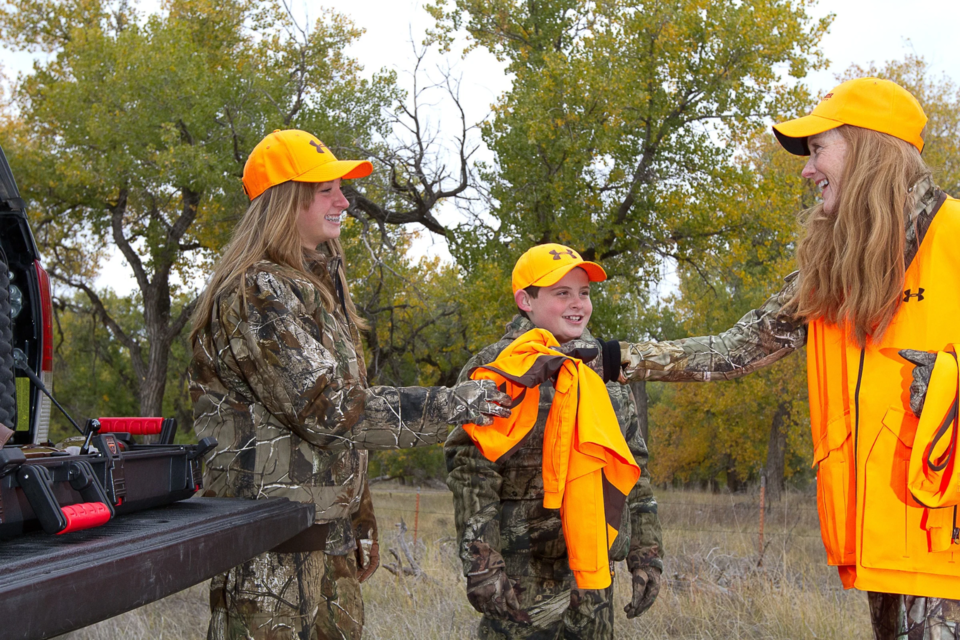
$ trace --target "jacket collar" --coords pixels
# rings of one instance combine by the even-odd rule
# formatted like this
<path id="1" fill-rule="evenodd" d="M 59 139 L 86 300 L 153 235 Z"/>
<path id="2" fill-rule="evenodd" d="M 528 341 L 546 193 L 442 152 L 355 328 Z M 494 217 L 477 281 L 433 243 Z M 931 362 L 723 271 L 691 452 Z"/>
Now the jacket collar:
<path id="1" fill-rule="evenodd" d="M 905 234 L 904 257 L 905 268 L 909 268 L 922 243 L 927 230 L 946 198 L 946 194 L 935 185 L 932 176 L 928 176 L 915 183 L 911 190 L 914 200 L 913 205 L 905 219 Z"/>

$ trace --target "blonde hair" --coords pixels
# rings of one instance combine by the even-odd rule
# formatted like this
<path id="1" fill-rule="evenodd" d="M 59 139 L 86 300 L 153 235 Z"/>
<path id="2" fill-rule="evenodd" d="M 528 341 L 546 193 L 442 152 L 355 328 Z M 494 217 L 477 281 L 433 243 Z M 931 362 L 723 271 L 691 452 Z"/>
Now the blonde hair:
<path id="1" fill-rule="evenodd" d="M 845 124 L 837 129 L 847 143 L 846 160 L 839 186 L 839 200 L 834 214 L 826 214 L 821 203 L 802 214 L 805 232 L 796 249 L 800 275 L 798 289 L 785 308 L 797 318 L 808 321 L 820 318 L 847 328 L 860 347 L 865 346 L 868 337 L 879 343 L 901 303 L 904 277 L 905 224 L 918 194 L 910 194 L 911 186 L 930 173 L 914 145 L 889 135 Z"/>
<path id="2" fill-rule="evenodd" d="M 251 202 L 236 228 L 198 301 L 189 338 L 191 344 L 195 344 L 200 332 L 210 324 L 217 298 L 221 292 L 237 287 L 245 295 L 241 280 L 249 269 L 259 262 L 265 260 L 293 269 L 315 286 L 327 311 L 333 313 L 336 303 L 336 293 L 307 268 L 306 260 L 323 258 L 320 254 L 303 248 L 297 226 L 298 216 L 313 202 L 318 184 L 289 181 L 271 187 Z M 340 277 L 344 288 L 344 303 L 349 319 L 362 330 L 368 327 L 359 316 L 347 288 L 342 246 L 337 238 L 326 244 L 333 255 L 341 258 L 338 274 L 330 274 L 332 278 Z"/>

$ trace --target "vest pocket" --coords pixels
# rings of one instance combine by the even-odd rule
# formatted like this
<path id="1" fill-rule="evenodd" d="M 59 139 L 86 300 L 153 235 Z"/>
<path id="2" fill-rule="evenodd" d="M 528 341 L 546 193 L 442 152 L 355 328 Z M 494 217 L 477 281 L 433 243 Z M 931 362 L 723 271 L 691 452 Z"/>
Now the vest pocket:
<path id="1" fill-rule="evenodd" d="M 862 540 L 869 541 L 861 546 L 861 564 L 866 567 L 900 570 L 951 576 L 960 575 L 960 567 L 951 548 L 953 508 L 929 509 L 919 504 L 910 493 L 908 485 L 909 462 L 918 420 L 913 414 L 899 407 L 888 408 L 873 443 L 861 442 L 861 446 L 869 446 L 865 462 L 863 484 L 863 515 Z"/>
<path id="2" fill-rule="evenodd" d="M 818 467 L 817 473 L 818 509 L 822 536 L 827 554 L 828 564 L 835 566 L 855 564 L 855 518 L 854 503 L 855 487 L 853 441 L 850 435 L 849 411 L 829 422 L 823 432 L 823 436 L 815 448 L 815 463 Z"/>

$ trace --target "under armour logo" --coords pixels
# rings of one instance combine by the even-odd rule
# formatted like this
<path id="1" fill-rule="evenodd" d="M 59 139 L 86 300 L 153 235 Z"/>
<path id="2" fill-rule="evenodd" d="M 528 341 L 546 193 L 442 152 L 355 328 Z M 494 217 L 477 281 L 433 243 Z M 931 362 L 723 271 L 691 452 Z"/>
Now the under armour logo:
<path id="1" fill-rule="evenodd" d="M 832 93 L 827 93 L 822 99 L 822 101 L 825 100 L 832 98 L 834 94 L 831 92 Z"/>
<path id="2" fill-rule="evenodd" d="M 911 298 L 916 298 L 918 302 L 924 300 L 924 288 L 918 288 L 918 292 L 915 294 L 911 293 L 912 289 L 907 289 L 904 294 L 903 302 L 909 302 Z"/>
<path id="3" fill-rule="evenodd" d="M 309 144 L 315 147 L 318 153 L 323 153 L 325 152 L 323 144 L 316 141 L 310 140 Z"/>
<path id="4" fill-rule="evenodd" d="M 552 249 L 549 253 L 554 256 L 553 259 L 556 260 L 560 260 L 562 255 L 566 254 L 573 258 L 577 257 L 575 253 L 572 250 L 568 249 L 564 251 L 560 252 Z"/>

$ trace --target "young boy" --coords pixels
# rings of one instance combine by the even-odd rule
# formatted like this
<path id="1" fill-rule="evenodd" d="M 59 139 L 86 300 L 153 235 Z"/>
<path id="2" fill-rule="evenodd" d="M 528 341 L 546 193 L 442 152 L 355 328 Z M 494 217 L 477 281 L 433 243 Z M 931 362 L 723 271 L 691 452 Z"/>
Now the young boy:
<path id="1" fill-rule="evenodd" d="M 559 510 L 544 508 L 543 453 L 544 432 L 555 391 L 550 379 L 539 386 L 540 402 L 535 426 L 512 452 L 493 463 L 485 458 L 464 429 L 457 426 L 445 443 L 448 484 L 454 495 L 459 550 L 467 580 L 467 594 L 472 605 L 484 614 L 478 631 L 481 639 L 613 638 L 613 586 L 600 590 L 578 590 L 571 570 Z M 530 249 L 518 260 L 513 273 L 513 289 L 518 311 L 501 340 L 481 350 L 464 366 L 459 380 L 467 380 L 474 369 L 494 361 L 515 339 L 536 327 L 551 332 L 567 353 L 570 346 L 598 347 L 586 328 L 591 315 L 590 283 L 607 279 L 600 265 L 584 261 L 575 251 L 559 244 L 545 244 Z M 636 406 L 628 387 L 612 382 L 606 389 L 629 449 L 642 473 L 628 496 L 618 535 L 609 551 L 610 562 L 626 559 L 633 579 L 633 598 L 625 610 L 629 619 L 646 611 L 657 596 L 662 568 L 661 530 L 647 468 L 648 453 L 639 428 Z"/>

